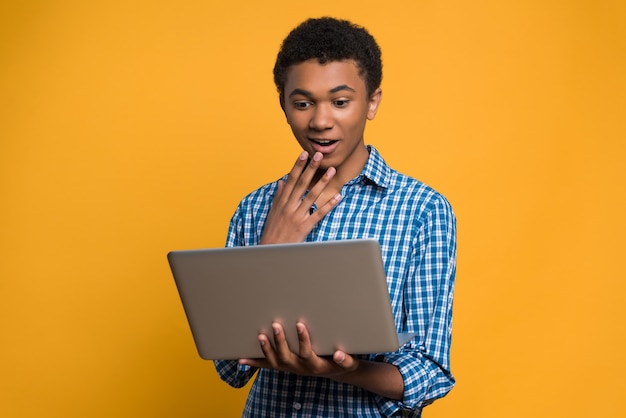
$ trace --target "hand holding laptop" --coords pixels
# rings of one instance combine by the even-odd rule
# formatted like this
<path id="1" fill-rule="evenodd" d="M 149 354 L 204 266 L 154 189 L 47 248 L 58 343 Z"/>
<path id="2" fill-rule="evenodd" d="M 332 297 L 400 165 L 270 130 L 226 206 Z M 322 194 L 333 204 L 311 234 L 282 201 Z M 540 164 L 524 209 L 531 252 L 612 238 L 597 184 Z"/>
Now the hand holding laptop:
<path id="1" fill-rule="evenodd" d="M 339 350 L 331 356 L 317 356 L 313 350 L 308 330 L 304 324 L 300 322 L 296 324 L 299 348 L 296 354 L 294 347 L 289 347 L 283 327 L 278 323 L 272 323 L 274 347 L 270 341 L 271 337 L 264 334 L 259 334 L 259 342 L 265 356 L 263 359 L 240 359 L 239 364 L 262 368 L 271 368 L 279 370 L 308 376 L 331 377 L 350 371 L 356 370 L 359 364 L 358 359 Z"/>

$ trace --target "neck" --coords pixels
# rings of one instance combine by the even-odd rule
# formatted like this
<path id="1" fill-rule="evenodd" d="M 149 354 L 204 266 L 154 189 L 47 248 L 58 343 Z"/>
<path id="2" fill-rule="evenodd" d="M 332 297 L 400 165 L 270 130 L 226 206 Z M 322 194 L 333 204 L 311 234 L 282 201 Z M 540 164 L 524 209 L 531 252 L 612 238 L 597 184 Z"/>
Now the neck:
<path id="1" fill-rule="evenodd" d="M 335 167 L 336 172 L 332 179 L 329 182 L 325 189 L 331 192 L 337 193 L 341 190 L 342 186 L 360 174 L 366 164 L 369 157 L 369 153 L 366 148 L 363 149 L 367 150 L 355 165 L 353 160 L 351 165 L 342 165 Z M 327 169 L 318 169 L 309 186 L 309 190 L 319 181 L 326 172 Z"/>

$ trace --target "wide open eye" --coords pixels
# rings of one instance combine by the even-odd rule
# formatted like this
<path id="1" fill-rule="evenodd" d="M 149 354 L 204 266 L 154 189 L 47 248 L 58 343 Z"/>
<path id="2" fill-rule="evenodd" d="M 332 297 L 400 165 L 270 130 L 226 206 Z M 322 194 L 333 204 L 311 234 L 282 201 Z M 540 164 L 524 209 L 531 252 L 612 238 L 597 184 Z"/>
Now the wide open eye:
<path id="1" fill-rule="evenodd" d="M 295 101 L 294 103 L 293 101 L 294 108 L 298 110 L 304 110 L 312 106 L 312 102 L 308 101 Z"/>

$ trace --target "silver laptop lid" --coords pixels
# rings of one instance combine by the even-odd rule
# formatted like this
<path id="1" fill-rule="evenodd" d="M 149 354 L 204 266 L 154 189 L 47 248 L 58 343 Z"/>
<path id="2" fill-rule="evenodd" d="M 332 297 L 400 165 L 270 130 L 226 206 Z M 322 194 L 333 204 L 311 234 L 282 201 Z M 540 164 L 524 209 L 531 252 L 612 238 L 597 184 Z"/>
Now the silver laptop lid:
<path id="1" fill-rule="evenodd" d="M 291 350 L 298 351 L 298 345 L 295 325 L 299 320 L 307 324 L 315 353 L 328 356 L 338 349 L 354 354 L 376 353 L 394 351 L 400 346 L 393 319 L 385 273 L 378 242 L 372 239 L 352 240 L 177 251 L 169 252 L 168 258 L 198 352 L 203 359 L 230 359 L 263 357 L 257 338 L 260 331 L 272 337 L 271 324 L 276 320 L 283 325 Z"/>

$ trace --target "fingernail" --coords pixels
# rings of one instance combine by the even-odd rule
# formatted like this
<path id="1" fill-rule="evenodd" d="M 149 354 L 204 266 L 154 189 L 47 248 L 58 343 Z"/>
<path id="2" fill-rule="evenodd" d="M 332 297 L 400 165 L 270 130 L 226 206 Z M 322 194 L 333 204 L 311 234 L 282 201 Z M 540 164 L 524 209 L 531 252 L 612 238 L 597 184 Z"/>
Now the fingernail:
<path id="1" fill-rule="evenodd" d="M 304 151 L 300 154 L 299 159 L 299 160 L 303 161 L 307 159 L 308 157 L 308 153 L 305 151 Z"/>
<path id="2" fill-rule="evenodd" d="M 296 327 L 298 334 L 302 334 L 304 332 L 304 328 L 302 324 L 298 323 L 297 325 L 296 323 Z"/>
<path id="3" fill-rule="evenodd" d="M 279 334 L 280 330 L 278 326 L 276 325 L 272 325 L 273 330 L 274 334 L 275 335 Z"/>
<path id="4" fill-rule="evenodd" d="M 338 355 L 336 359 L 336 363 L 340 364 L 341 363 L 345 360 L 345 354 L 342 353 Z"/>
<path id="5" fill-rule="evenodd" d="M 321 153 L 317 152 L 316 152 L 313 157 L 313 160 L 316 161 L 316 162 L 321 160 L 323 156 L 322 155 Z"/>

